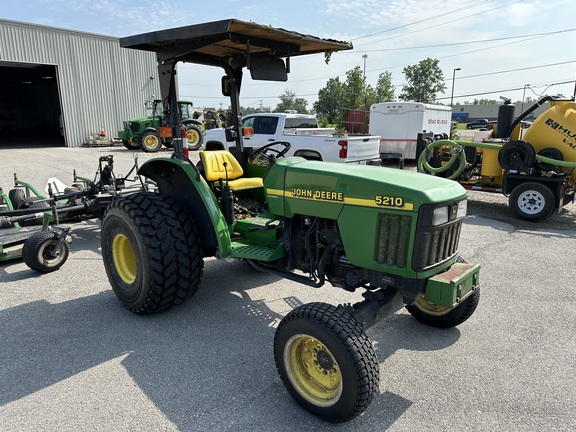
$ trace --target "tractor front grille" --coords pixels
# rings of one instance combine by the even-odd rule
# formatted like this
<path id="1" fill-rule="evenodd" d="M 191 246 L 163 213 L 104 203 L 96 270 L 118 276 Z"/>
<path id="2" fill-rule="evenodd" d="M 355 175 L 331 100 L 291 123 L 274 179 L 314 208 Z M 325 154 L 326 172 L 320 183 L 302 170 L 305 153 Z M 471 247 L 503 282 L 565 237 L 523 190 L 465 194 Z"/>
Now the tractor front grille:
<path id="1" fill-rule="evenodd" d="M 384 213 L 380 214 L 378 239 L 376 255 L 376 261 L 380 264 L 401 268 L 405 268 L 407 264 L 409 250 L 409 246 L 411 238 L 410 233 L 411 229 L 412 217 L 407 215 L 389 214 Z"/>
<path id="2" fill-rule="evenodd" d="M 462 218 L 453 222 L 438 227 L 428 228 L 417 233 L 412 266 L 415 271 L 420 271 L 428 269 L 442 263 L 451 258 L 458 252 L 458 246 L 462 223 Z"/>
<path id="3" fill-rule="evenodd" d="M 130 128 L 133 133 L 135 133 L 139 132 L 140 128 L 140 124 L 137 122 L 131 122 L 130 127 Z"/>

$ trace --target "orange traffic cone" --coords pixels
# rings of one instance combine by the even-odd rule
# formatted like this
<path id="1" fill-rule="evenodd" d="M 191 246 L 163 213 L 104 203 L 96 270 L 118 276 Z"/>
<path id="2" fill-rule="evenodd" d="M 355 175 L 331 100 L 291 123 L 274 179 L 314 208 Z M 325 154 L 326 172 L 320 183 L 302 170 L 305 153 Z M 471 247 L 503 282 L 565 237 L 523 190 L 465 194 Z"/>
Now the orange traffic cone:
<path id="1" fill-rule="evenodd" d="M 100 129 L 100 134 L 99 132 L 100 137 L 105 137 L 105 132 L 104 125 L 102 125 Z"/>

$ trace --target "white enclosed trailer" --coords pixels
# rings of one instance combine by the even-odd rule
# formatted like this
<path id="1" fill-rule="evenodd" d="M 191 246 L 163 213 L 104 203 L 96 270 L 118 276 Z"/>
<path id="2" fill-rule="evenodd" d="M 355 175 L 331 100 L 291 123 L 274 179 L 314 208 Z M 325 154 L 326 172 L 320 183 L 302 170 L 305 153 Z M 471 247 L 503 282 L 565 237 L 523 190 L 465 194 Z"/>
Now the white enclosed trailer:
<path id="1" fill-rule="evenodd" d="M 370 105 L 370 118 L 369 135 L 380 135 L 380 151 L 382 159 L 392 158 L 416 159 L 417 135 L 422 132 L 431 132 L 435 134 L 446 134 L 447 139 L 450 135 L 452 107 L 412 102 L 387 102 Z"/>

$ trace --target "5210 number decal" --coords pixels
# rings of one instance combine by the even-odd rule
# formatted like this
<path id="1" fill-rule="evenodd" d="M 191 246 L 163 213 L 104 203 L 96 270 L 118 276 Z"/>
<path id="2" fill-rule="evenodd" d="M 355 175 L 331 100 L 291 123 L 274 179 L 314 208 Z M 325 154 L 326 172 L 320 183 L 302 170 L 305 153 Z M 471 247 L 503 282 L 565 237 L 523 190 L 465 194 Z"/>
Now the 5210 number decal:
<path id="1" fill-rule="evenodd" d="M 378 206 L 391 207 L 402 207 L 404 206 L 404 202 L 403 198 L 399 197 L 387 196 L 376 196 L 375 198 L 375 202 Z"/>

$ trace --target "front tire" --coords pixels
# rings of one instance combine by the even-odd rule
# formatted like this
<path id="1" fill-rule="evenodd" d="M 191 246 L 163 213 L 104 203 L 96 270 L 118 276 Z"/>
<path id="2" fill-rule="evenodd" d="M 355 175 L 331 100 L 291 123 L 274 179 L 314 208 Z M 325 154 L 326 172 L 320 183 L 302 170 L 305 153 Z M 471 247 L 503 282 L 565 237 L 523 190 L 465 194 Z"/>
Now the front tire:
<path id="1" fill-rule="evenodd" d="M 170 197 L 153 193 L 137 193 L 113 201 L 104 216 L 101 232 L 102 253 L 107 276 L 117 297 L 126 308 L 137 314 L 150 314 L 167 310 L 174 305 L 180 304 L 189 296 L 193 295 L 199 287 L 203 272 L 203 261 L 196 227 L 182 206 Z"/>
<path id="2" fill-rule="evenodd" d="M 298 404 L 313 414 L 327 421 L 336 423 L 350 420 L 362 413 L 369 405 L 377 393 L 379 384 L 379 366 L 372 344 L 355 319 L 341 309 L 325 303 L 311 303 L 295 308 L 281 321 L 275 334 L 274 347 L 274 355 L 277 368 L 285 387 Z"/>
<path id="3" fill-rule="evenodd" d="M 524 220 L 539 221 L 543 220 L 551 216 L 555 208 L 555 199 L 551 189 L 544 185 L 534 182 L 526 182 L 515 187 L 512 191 L 509 198 L 509 206 L 515 215 Z"/>
<path id="4" fill-rule="evenodd" d="M 203 142 L 203 137 L 202 130 L 198 126 L 194 125 L 186 125 L 186 131 L 188 146 L 189 150 L 199 150 Z"/>
<path id="5" fill-rule="evenodd" d="M 406 308 L 414 318 L 423 323 L 438 328 L 449 328 L 457 326 L 461 324 L 471 317 L 478 305 L 480 298 L 480 289 L 478 286 L 472 294 L 459 304 L 452 308 L 448 308 L 436 305 L 428 301 L 421 295 L 413 305 L 406 306 Z"/>
<path id="6" fill-rule="evenodd" d="M 57 270 L 67 261 L 69 254 L 69 247 L 67 241 L 60 241 L 53 232 L 45 231 L 39 231 L 30 236 L 24 243 L 22 251 L 22 256 L 23 260 L 28 267 L 33 270 L 44 273 L 49 273 Z"/>
<path id="7" fill-rule="evenodd" d="M 123 143 L 124 147 L 130 150 L 138 150 L 139 148 L 139 144 L 134 142 L 132 137 L 128 140 L 122 140 L 122 145 Z"/>
<path id="8" fill-rule="evenodd" d="M 139 143 L 140 149 L 145 152 L 150 153 L 157 152 L 162 147 L 162 143 L 158 135 L 155 131 L 146 131 L 140 136 Z"/>

